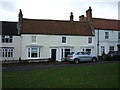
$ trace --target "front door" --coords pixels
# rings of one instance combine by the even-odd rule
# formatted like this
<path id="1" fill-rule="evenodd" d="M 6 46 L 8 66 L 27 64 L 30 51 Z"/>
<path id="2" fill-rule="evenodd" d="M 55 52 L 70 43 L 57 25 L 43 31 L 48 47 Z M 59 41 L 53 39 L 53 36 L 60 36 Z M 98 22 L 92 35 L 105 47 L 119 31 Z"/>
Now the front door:
<path id="1" fill-rule="evenodd" d="M 51 49 L 51 58 L 52 60 L 56 60 L 56 51 L 58 50 L 54 49 Z"/>
<path id="2" fill-rule="evenodd" d="M 120 45 L 118 43 L 117 47 L 118 45 L 118 51 L 120 51 Z"/>

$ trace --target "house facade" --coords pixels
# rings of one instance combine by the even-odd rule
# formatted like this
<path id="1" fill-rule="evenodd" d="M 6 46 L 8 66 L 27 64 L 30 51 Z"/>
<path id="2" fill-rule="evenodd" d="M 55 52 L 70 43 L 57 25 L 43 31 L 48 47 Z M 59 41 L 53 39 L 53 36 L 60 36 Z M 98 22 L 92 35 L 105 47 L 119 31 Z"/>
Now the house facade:
<path id="1" fill-rule="evenodd" d="M 94 26 L 94 33 L 95 31 L 94 38 L 94 53 L 99 56 L 103 56 L 101 55 L 106 54 L 110 52 L 111 51 L 119 51 L 120 49 L 120 30 L 119 23 L 120 25 L 120 20 L 105 19 L 101 18 L 96 18 L 92 17 L 92 10 L 90 6 L 89 8 L 86 12 L 86 17 L 83 16 L 85 15 L 81 15 L 80 17 L 80 21 L 84 21 L 82 22 L 86 21 L 86 20 Z"/>
<path id="2" fill-rule="evenodd" d="M 22 60 L 35 59 L 46 59 L 50 58 L 54 60 L 60 61 L 66 58 L 69 53 L 73 51 L 86 51 L 90 53 L 90 54 L 94 54 L 100 56 L 104 54 L 106 54 L 110 51 L 116 51 L 120 50 L 120 30 L 119 25 L 120 21 L 118 20 L 105 19 L 101 18 L 96 18 L 92 17 L 92 10 L 90 6 L 89 8 L 86 12 L 86 18 L 83 14 L 79 17 L 79 21 L 74 21 L 74 17 L 72 11 L 70 15 L 70 20 L 51 20 L 37 19 L 33 19 L 23 18 L 23 15 L 21 10 L 20 9 L 18 23 L 16 22 L 9 22 L 1 21 L 0 24 L 2 32 L 0 32 L 0 54 L 1 60 L 18 60 L 21 58 Z"/>
<path id="3" fill-rule="evenodd" d="M 17 29 L 16 25 L 17 27 L 17 22 L 11 22 L 1 21 L 0 24 L 2 33 L 1 31 L 0 36 L 0 53 L 1 61 L 4 60 L 2 61 L 7 60 L 19 60 L 20 56 L 20 36 L 18 34 Z"/>
<path id="4" fill-rule="evenodd" d="M 73 13 L 71 13 L 70 18 L 71 19 L 67 21 L 61 20 L 49 20 L 35 19 L 31 19 L 23 18 L 23 15 L 21 10 L 20 9 L 19 18 L 19 22 L 21 37 L 21 59 L 34 59 L 51 58 L 55 60 L 61 60 L 67 56 L 71 51 L 86 51 L 92 54 L 95 54 L 99 56 L 102 56 L 102 54 L 106 54 L 110 51 L 116 51 L 120 50 L 120 44 L 119 40 L 120 40 L 119 24 L 119 20 L 115 20 L 98 18 L 93 18 L 92 15 L 92 10 L 90 6 L 89 8 L 86 12 L 86 16 L 85 18 L 83 14 L 79 17 L 79 21 L 74 21 L 74 18 Z"/>
<path id="5" fill-rule="evenodd" d="M 66 58 L 68 54 L 72 51 L 79 51 L 81 50 L 88 51 L 92 54 L 94 54 L 94 33 L 88 22 L 73 21 L 73 14 L 71 13 L 69 21 L 55 20 L 47 20 L 29 19 L 23 18 L 23 15 L 21 10 L 20 9 L 19 18 L 19 23 L 21 36 L 21 43 L 22 47 L 21 54 L 21 59 L 25 60 L 28 59 L 39 59 L 50 58 L 54 60 L 60 61 L 65 58 Z"/>
<path id="6" fill-rule="evenodd" d="M 97 18 L 92 18 L 92 21 L 94 25 L 95 31 L 95 42 L 96 40 L 95 44 L 96 50 L 96 55 L 100 56 L 104 54 L 107 54 L 111 51 L 119 51 L 120 49 L 120 41 L 119 43 L 120 39 L 120 32 L 119 23 L 120 21 L 118 20 L 107 19 Z"/>

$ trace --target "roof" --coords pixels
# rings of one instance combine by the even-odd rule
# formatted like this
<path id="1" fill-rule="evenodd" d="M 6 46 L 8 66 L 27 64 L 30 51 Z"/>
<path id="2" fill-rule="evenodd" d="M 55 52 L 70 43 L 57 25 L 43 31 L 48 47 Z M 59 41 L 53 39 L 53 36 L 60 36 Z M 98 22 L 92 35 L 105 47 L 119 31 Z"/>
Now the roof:
<path id="1" fill-rule="evenodd" d="M 118 20 L 105 19 L 99 18 L 92 18 L 94 27 L 97 29 L 110 30 L 120 30 L 119 25 L 120 25 L 120 21 Z"/>
<path id="2" fill-rule="evenodd" d="M 54 20 L 43 20 L 33 19 L 29 19 L 23 18 L 21 33 L 22 34 L 41 34 L 56 35 L 76 35 L 87 36 L 91 36 L 93 35 L 90 28 L 89 24 L 86 22 L 74 21 L 70 21 Z"/>
<path id="3" fill-rule="evenodd" d="M 1 21 L 2 25 L 2 33 L 0 33 L 0 34 L 5 35 L 17 35 L 18 34 L 17 29 L 17 22 L 11 22 L 5 21 Z"/>

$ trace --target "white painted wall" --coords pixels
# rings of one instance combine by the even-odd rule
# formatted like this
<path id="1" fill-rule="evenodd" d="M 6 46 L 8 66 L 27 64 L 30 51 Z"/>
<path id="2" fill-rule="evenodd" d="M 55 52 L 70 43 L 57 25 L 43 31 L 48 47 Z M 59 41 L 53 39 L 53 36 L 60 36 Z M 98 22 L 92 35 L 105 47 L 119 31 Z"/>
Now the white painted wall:
<path id="1" fill-rule="evenodd" d="M 80 50 L 82 46 L 87 46 L 88 44 L 88 36 L 78 36 L 62 35 L 44 35 L 28 34 L 22 34 L 21 37 L 21 42 L 22 40 L 21 45 L 21 50 L 22 48 L 21 57 L 23 59 L 27 59 L 27 45 L 31 45 L 34 44 L 42 46 L 40 49 L 41 51 L 41 58 L 50 58 L 50 49 L 52 48 L 56 48 L 58 51 L 57 57 L 59 58 L 57 58 L 59 61 L 61 53 L 61 48 L 70 47 L 71 47 L 71 50 L 74 51 L 80 51 Z M 67 43 L 66 44 L 62 44 L 62 36 L 66 36 L 67 40 Z M 31 37 L 33 36 L 37 36 L 37 41 L 36 43 L 32 43 L 32 39 Z"/>
<path id="2" fill-rule="evenodd" d="M 98 36 L 98 32 L 99 34 L 99 54 L 101 57 L 101 46 L 105 46 L 105 53 L 107 54 L 109 52 L 109 48 L 110 46 L 114 46 L 114 50 L 117 51 L 118 50 L 117 46 L 118 42 L 118 31 L 108 30 L 98 30 L 100 31 L 96 30 L 95 31 L 95 44 L 94 42 L 96 50 L 95 49 L 96 53 L 97 56 L 97 50 Z M 105 39 L 105 32 L 109 32 L 109 39 Z"/>
<path id="3" fill-rule="evenodd" d="M 3 58 L 2 56 L 2 60 L 19 60 L 20 54 L 20 36 L 13 36 L 13 42 L 11 43 L 3 43 L 2 44 L 1 39 L 2 36 L 0 34 L 0 44 L 1 42 L 0 46 L 1 47 L 14 47 L 14 50 L 13 57 L 9 58 L 11 57 L 7 58 Z"/>

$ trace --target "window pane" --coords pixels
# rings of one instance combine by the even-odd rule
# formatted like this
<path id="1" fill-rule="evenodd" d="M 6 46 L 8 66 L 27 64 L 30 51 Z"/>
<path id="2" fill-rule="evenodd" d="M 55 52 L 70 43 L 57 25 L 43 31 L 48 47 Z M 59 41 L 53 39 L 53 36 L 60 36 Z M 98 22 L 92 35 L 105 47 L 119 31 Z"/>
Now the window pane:
<path id="1" fill-rule="evenodd" d="M 70 49 L 65 49 L 65 56 L 66 58 L 69 53 L 70 55 Z"/>
<path id="2" fill-rule="evenodd" d="M 11 57 L 13 57 L 13 50 L 11 53 Z"/>
<path id="3" fill-rule="evenodd" d="M 101 46 L 101 54 L 105 54 L 105 47 L 103 46 Z"/>
<path id="4" fill-rule="evenodd" d="M 9 48 L 8 51 L 8 57 L 11 57 L 11 54 L 10 56 L 11 52 Z"/>
<path id="5" fill-rule="evenodd" d="M 2 42 L 5 43 L 11 43 L 13 38 L 13 36 L 2 36 Z"/>
<path id="6" fill-rule="evenodd" d="M 14 38 L 12 37 L 14 36 L 10 36 L 10 39 Z"/>
<path id="7" fill-rule="evenodd" d="M 4 48 L 2 50 L 2 57 L 13 57 L 13 49 L 11 48 L 6 48 L 8 49 Z"/>
<path id="8" fill-rule="evenodd" d="M 64 53 L 62 48 L 61 51 L 61 58 L 63 58 L 63 53 Z"/>
<path id="9" fill-rule="evenodd" d="M 12 39 L 10 39 L 9 42 L 12 43 Z"/>
<path id="10" fill-rule="evenodd" d="M 36 36 L 32 36 L 32 42 L 35 43 L 36 41 Z"/>
<path id="11" fill-rule="evenodd" d="M 66 43 L 66 37 L 62 37 L 62 43 Z"/>
<path id="12" fill-rule="evenodd" d="M 110 46 L 109 51 L 114 51 L 114 46 Z"/>
<path id="13" fill-rule="evenodd" d="M 92 38 L 90 36 L 88 39 L 88 43 L 92 43 Z"/>
<path id="14" fill-rule="evenodd" d="M 4 41 L 4 37 L 3 35 L 1 40 L 2 40 L 3 43 Z"/>
<path id="15" fill-rule="evenodd" d="M 39 58 L 40 56 L 40 47 L 39 49 Z"/>
<path id="16" fill-rule="evenodd" d="M 31 57 L 37 57 L 37 48 L 31 48 Z"/>
<path id="17" fill-rule="evenodd" d="M 28 57 L 31 58 L 36 58 L 40 57 L 40 48 L 36 47 L 30 47 L 32 48 L 28 48 Z"/>
<path id="18" fill-rule="evenodd" d="M 109 32 L 105 32 L 105 39 L 109 39 Z"/>
<path id="19" fill-rule="evenodd" d="M 9 56 L 7 54 L 7 49 L 5 49 L 5 57 Z"/>
<path id="20" fill-rule="evenodd" d="M 5 41 L 5 39 L 2 39 L 2 43 L 6 42 Z"/>
<path id="21" fill-rule="evenodd" d="M 30 48 L 28 48 L 28 57 L 30 57 Z"/>
<path id="22" fill-rule="evenodd" d="M 37 53 L 31 53 L 31 57 L 37 57 Z"/>
<path id="23" fill-rule="evenodd" d="M 120 39 L 120 32 L 118 32 L 118 39 Z"/>
<path id="24" fill-rule="evenodd" d="M 4 49 L 2 49 L 2 57 L 5 57 L 4 53 Z"/>
<path id="25" fill-rule="evenodd" d="M 87 51 L 90 55 L 91 53 L 91 49 L 86 49 L 86 53 Z"/>

